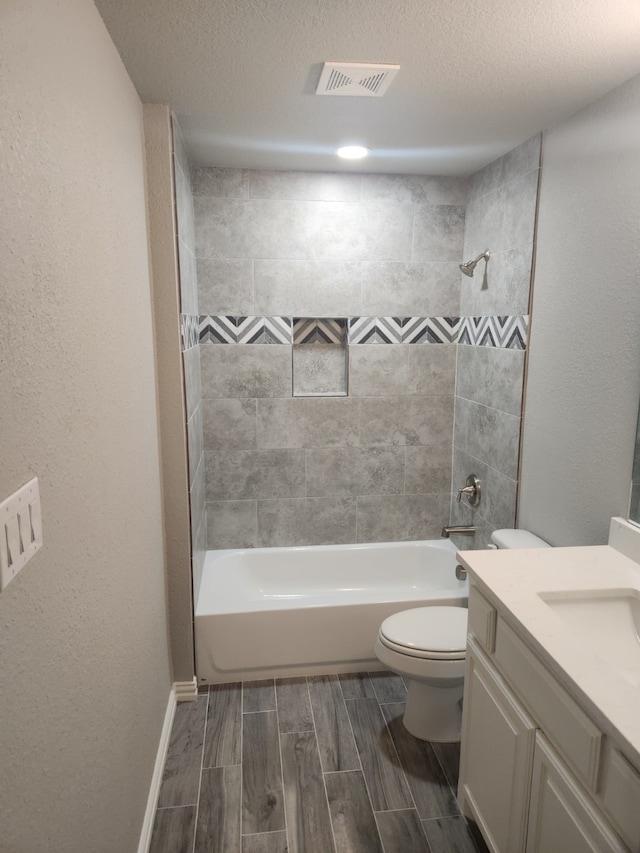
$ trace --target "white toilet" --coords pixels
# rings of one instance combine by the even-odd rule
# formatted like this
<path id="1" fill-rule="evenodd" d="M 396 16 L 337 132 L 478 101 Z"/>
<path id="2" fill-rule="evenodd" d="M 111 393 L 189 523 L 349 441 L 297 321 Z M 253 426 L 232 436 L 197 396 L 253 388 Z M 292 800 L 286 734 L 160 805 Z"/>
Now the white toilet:
<path id="1" fill-rule="evenodd" d="M 417 738 L 432 741 L 455 741 L 460 739 L 461 712 L 467 628 L 467 608 L 451 606 L 416 607 L 393 615 L 383 621 L 375 645 L 375 653 L 379 660 L 393 671 L 409 678 L 408 696 L 403 721 L 407 730 Z"/>
<path id="2" fill-rule="evenodd" d="M 397 613 L 384 620 L 375 643 L 375 653 L 378 659 L 391 670 L 409 679 L 408 694 L 403 721 L 406 728 L 414 737 L 435 742 L 460 741 L 462 696 L 464 679 L 468 612 L 465 607 L 447 606 L 418 607 Z M 504 529 L 495 531 L 491 537 L 495 547 L 503 549 L 551 547 L 546 542 L 528 531 Z"/>

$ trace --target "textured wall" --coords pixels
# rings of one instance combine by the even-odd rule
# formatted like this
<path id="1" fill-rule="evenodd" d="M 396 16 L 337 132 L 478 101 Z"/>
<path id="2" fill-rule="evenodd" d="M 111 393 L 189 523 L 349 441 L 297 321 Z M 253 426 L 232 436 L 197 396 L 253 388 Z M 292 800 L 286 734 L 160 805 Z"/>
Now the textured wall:
<path id="1" fill-rule="evenodd" d="M 484 168 L 469 179 L 469 201 L 466 212 L 464 254 L 466 260 L 473 258 L 488 248 L 491 253 L 484 280 L 485 263 L 480 261 L 473 278 L 463 277 L 461 288 L 461 313 L 478 319 L 478 328 L 486 330 L 475 345 L 461 340 L 458 347 L 453 470 L 452 522 L 476 525 L 478 531 L 472 544 L 484 548 L 492 530 L 515 525 L 518 478 L 518 465 L 525 352 L 513 338 L 516 327 L 508 320 L 503 327 L 495 317 L 522 317 L 528 313 L 540 154 L 540 136 L 536 136 Z M 465 484 L 467 476 L 472 472 L 481 480 L 483 492 L 481 505 L 473 511 L 465 501 L 456 504 L 454 491 Z M 459 540 L 468 548 L 470 539 Z"/>
<path id="2" fill-rule="evenodd" d="M 418 539 L 437 536 L 449 513 L 455 350 L 451 343 L 357 345 L 349 348 L 349 397 L 292 398 L 292 345 L 255 343 L 230 345 L 201 343 L 208 536 L 209 548 Z M 464 218 L 465 181 L 445 178 L 195 169 L 193 174 L 200 315 L 280 317 L 458 317 L 459 287 Z M 363 332 L 380 342 L 384 322 Z M 396 342 L 403 338 L 391 320 L 386 328 Z"/>
<path id="3" fill-rule="evenodd" d="M 73 0 L 60 4 L 25 0 L 3 5 L 0 39 L 3 91 L 0 108 L 3 142 L 0 239 L 2 243 L 0 360 L 2 404 L 0 408 L 0 496 L 6 496 L 35 474 L 41 479 L 44 547 L 0 596 L 0 693 L 2 697 L 0 736 L 0 848 L 13 853 L 133 851 L 137 845 L 170 686 L 166 628 L 154 365 L 148 268 L 141 105 L 92 2 Z"/>
<path id="4" fill-rule="evenodd" d="M 524 429 L 520 523 L 555 545 L 586 545 L 606 543 L 610 516 L 627 514 L 640 383 L 640 288 L 638 278 L 640 203 L 640 77 L 636 77 L 544 135 L 531 341 Z"/>

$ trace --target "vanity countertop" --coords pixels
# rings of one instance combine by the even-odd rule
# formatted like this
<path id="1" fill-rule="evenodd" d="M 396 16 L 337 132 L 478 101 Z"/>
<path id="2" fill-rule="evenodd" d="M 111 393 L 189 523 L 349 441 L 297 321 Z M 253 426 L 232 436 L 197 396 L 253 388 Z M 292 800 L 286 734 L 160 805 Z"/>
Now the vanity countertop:
<path id="1" fill-rule="evenodd" d="M 489 599 L 493 601 L 555 676 L 585 709 L 604 732 L 614 740 L 636 766 L 640 768 L 640 642 L 637 651 L 637 669 L 614 666 L 601 651 L 596 639 L 599 628 L 594 618 L 593 630 L 577 630 L 569 626 L 548 603 L 579 596 L 598 598 L 618 590 L 632 596 L 640 589 L 640 565 L 609 545 L 522 550 L 462 551 L 458 553 L 459 562 L 469 570 L 471 582 Z M 632 649 L 634 666 L 636 650 Z"/>

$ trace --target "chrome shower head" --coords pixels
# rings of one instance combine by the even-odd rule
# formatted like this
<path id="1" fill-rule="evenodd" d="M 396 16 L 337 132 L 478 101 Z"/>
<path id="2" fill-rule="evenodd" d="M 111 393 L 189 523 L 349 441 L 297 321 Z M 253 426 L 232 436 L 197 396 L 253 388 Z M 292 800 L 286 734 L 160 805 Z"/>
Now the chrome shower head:
<path id="1" fill-rule="evenodd" d="M 476 258 L 470 261 L 459 265 L 460 270 L 468 277 L 473 277 L 474 272 L 475 268 L 479 261 L 484 259 L 487 263 L 490 257 L 490 253 L 488 249 Z"/>

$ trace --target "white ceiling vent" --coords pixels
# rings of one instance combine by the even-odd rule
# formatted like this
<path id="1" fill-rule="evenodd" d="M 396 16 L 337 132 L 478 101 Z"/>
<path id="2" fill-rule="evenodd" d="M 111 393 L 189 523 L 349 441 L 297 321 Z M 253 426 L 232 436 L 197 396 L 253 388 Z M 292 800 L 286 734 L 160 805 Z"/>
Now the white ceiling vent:
<path id="1" fill-rule="evenodd" d="M 362 96 L 380 97 L 385 93 L 399 69 L 399 65 L 383 64 L 370 64 L 325 62 L 316 91 L 319 95 Z"/>

